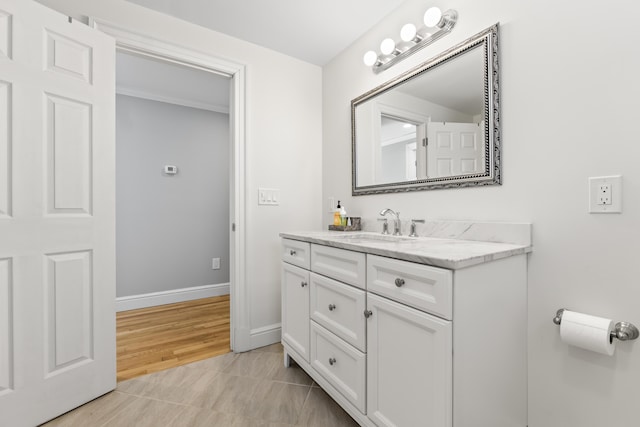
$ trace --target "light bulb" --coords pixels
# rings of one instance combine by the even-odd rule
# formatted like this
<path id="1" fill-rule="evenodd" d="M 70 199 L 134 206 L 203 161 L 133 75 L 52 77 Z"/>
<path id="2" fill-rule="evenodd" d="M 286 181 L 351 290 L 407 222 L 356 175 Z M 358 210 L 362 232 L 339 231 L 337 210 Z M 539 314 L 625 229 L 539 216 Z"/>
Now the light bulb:
<path id="1" fill-rule="evenodd" d="M 409 23 L 404 25 L 401 29 L 400 33 L 402 41 L 408 42 L 413 41 L 417 34 L 417 30 L 415 25 Z"/>
<path id="2" fill-rule="evenodd" d="M 376 52 L 374 51 L 369 51 L 364 54 L 363 60 L 365 65 L 368 66 L 373 66 L 378 60 L 378 56 Z"/>
<path id="3" fill-rule="evenodd" d="M 394 52 L 395 48 L 395 43 L 391 38 L 387 38 L 382 41 L 380 47 L 381 52 L 385 55 L 389 55 Z"/>
<path id="4" fill-rule="evenodd" d="M 442 17 L 442 13 L 440 9 L 436 7 L 431 7 L 425 12 L 424 17 L 424 24 L 428 27 L 435 27 L 440 21 Z"/>

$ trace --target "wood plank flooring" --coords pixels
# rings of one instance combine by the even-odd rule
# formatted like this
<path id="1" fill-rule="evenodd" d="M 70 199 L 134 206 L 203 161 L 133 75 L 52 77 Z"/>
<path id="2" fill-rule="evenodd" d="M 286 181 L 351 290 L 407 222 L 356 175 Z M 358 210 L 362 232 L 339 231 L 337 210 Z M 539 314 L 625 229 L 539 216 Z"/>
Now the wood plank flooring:
<path id="1" fill-rule="evenodd" d="M 117 380 L 121 381 L 220 355 L 230 351 L 230 312 L 229 295 L 121 312 L 116 314 L 117 364 Z"/>

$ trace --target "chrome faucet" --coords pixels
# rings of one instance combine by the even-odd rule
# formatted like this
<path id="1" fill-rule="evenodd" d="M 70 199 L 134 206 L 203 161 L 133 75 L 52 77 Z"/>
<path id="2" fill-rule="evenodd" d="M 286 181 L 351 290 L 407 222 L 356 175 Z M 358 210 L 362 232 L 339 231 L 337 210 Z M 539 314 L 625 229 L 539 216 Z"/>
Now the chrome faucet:
<path id="1" fill-rule="evenodd" d="M 383 223 L 382 232 L 380 232 L 384 235 L 388 235 L 389 234 L 388 229 L 388 223 L 387 218 L 378 218 L 378 221 L 382 221 Z"/>
<path id="2" fill-rule="evenodd" d="M 393 235 L 397 235 L 397 236 L 401 235 L 401 228 L 400 217 L 399 219 L 400 212 L 395 212 L 392 210 L 388 208 L 384 209 L 380 212 L 380 216 L 384 216 L 388 213 L 395 215 L 394 226 L 394 231 Z"/>
<path id="3" fill-rule="evenodd" d="M 425 223 L 425 220 L 419 219 L 413 219 L 411 220 L 410 229 L 410 233 L 409 237 L 418 237 L 416 230 L 416 223 Z"/>

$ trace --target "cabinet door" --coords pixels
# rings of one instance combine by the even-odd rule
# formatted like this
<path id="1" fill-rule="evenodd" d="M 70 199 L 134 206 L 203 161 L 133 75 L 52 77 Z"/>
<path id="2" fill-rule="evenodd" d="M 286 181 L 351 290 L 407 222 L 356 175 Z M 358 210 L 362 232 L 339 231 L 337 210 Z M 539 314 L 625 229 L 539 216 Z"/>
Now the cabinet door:
<path id="1" fill-rule="evenodd" d="M 302 357 L 305 361 L 309 362 L 309 289 L 309 271 L 300 268 L 283 262 L 281 279 L 282 281 L 282 339 Z"/>
<path id="2" fill-rule="evenodd" d="M 377 426 L 416 427 L 450 427 L 452 423 L 452 327 L 451 322 L 369 293 L 366 301 L 371 315 L 368 319 L 367 332 L 367 415 Z"/>

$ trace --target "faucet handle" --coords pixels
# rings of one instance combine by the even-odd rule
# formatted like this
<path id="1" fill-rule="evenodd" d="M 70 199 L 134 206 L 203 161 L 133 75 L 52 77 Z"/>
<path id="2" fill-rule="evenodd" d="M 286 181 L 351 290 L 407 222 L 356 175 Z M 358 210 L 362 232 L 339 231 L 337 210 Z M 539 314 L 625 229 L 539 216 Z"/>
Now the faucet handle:
<path id="1" fill-rule="evenodd" d="M 376 220 L 381 221 L 383 221 L 383 225 L 382 234 L 389 234 L 388 229 L 388 223 L 387 218 L 379 218 Z"/>
<path id="2" fill-rule="evenodd" d="M 425 223 L 425 220 L 423 219 L 411 219 L 411 232 L 409 236 L 410 237 L 418 237 L 417 233 L 416 232 L 416 223 Z"/>

